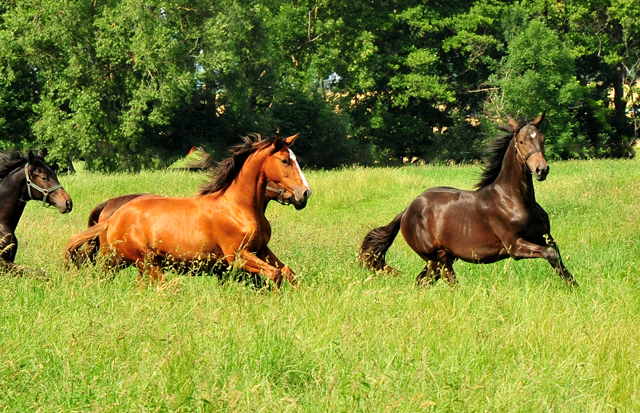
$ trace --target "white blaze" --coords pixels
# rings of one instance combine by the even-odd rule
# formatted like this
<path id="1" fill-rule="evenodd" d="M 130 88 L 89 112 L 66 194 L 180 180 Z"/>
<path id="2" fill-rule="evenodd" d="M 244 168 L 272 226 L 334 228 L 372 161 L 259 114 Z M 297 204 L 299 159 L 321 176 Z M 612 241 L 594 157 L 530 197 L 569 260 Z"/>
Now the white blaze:
<path id="1" fill-rule="evenodd" d="M 310 188 L 306 179 L 306 178 L 300 168 L 299 164 L 295 155 L 291 149 L 289 149 L 290 158 L 292 159 L 298 170 L 300 176 L 306 188 L 311 192 Z"/>

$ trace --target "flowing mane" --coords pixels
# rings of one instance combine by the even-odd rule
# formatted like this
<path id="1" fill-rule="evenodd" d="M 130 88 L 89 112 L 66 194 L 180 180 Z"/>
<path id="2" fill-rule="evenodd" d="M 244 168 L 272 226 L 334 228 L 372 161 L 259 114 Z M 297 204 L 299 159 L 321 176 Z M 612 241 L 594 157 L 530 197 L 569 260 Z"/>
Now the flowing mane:
<path id="1" fill-rule="evenodd" d="M 498 128 L 506 133 L 499 135 L 492 141 L 488 144 L 487 155 L 484 160 L 484 166 L 482 170 L 480 181 L 474 186 L 477 190 L 483 188 L 494 182 L 497 178 L 502 168 L 502 164 L 512 138 L 517 132 L 530 122 L 525 120 L 519 122 L 518 127 L 514 128 L 510 126 L 499 126 Z"/>
<path id="2" fill-rule="evenodd" d="M 4 178 L 11 172 L 17 168 L 24 165 L 27 161 L 27 158 L 17 151 L 13 150 L 2 152 L 0 154 L 0 179 Z"/>
<path id="3" fill-rule="evenodd" d="M 259 134 L 251 134 L 242 138 L 245 143 L 234 146 L 230 149 L 231 156 L 220 163 L 212 172 L 212 177 L 211 181 L 203 184 L 200 188 L 198 195 L 202 196 L 219 192 L 221 196 L 229 187 L 238 175 L 244 164 L 250 155 L 258 151 L 266 148 L 275 143 L 275 151 L 280 150 L 285 143 L 281 136 L 279 135 L 263 140 Z"/>

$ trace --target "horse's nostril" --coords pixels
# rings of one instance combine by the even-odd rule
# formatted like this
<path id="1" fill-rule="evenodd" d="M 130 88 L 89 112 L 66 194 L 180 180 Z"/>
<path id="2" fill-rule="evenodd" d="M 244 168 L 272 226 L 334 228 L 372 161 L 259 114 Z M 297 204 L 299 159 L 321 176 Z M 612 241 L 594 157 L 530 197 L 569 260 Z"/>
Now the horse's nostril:
<path id="1" fill-rule="evenodd" d="M 309 190 L 306 190 L 303 195 L 304 199 L 307 199 L 309 196 L 310 195 Z"/>
<path id="2" fill-rule="evenodd" d="M 72 208 L 72 200 L 70 199 L 68 200 L 66 200 L 65 204 L 68 210 L 71 210 Z"/>

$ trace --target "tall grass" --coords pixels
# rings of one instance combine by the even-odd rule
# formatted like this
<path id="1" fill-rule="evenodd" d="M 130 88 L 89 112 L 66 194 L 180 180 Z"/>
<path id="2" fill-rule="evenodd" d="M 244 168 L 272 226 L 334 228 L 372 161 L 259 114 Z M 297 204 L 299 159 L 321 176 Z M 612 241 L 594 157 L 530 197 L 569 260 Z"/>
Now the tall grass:
<path id="1" fill-rule="evenodd" d="M 0 277 L 0 409 L 7 411 L 507 411 L 635 411 L 640 409 L 640 293 L 639 272 L 640 224 L 637 201 L 640 197 L 639 161 L 582 161 L 553 163 L 547 181 L 536 184 L 538 202 L 550 213 L 553 234 L 580 288 L 570 290 L 543 260 L 504 261 L 490 265 L 454 264 L 460 285 L 452 288 L 440 281 L 432 288 L 416 288 L 412 283 L 424 264 L 398 236 L 388 255 L 388 262 L 402 272 L 400 276 L 373 275 L 359 266 L 355 259 L 359 244 L 369 228 L 387 223 L 422 191 L 437 184 L 470 189 L 479 175 L 479 166 L 383 168 L 308 172 L 313 195 L 304 211 L 270 204 L 267 212 L 273 227 L 272 250 L 298 273 L 301 282 L 297 290 L 287 286 L 275 294 L 235 282 L 222 282 L 213 277 L 187 277 L 171 274 L 167 283 L 136 288 L 136 272 L 130 269 L 109 275 L 94 267 L 65 271 L 60 254 L 68 235 L 84 228 L 90 208 L 108 198 L 126 193 L 150 192 L 174 196 L 192 195 L 205 175 L 180 172 L 102 175 L 83 172 L 60 179 L 74 201 L 74 211 L 67 216 L 30 202 L 18 228 L 18 263 L 45 269 L 46 276 Z"/>

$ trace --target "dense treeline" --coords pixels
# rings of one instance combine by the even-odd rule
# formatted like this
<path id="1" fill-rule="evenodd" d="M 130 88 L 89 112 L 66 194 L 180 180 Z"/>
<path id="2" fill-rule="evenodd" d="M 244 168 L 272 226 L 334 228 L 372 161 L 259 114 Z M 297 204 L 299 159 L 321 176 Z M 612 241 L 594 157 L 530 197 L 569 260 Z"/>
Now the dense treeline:
<path id="1" fill-rule="evenodd" d="M 477 158 L 497 119 L 532 117 L 547 109 L 547 145 L 549 158 L 628 156 L 639 131 L 638 78 L 640 74 L 640 9 L 634 0 L 419 1 L 415 0 L 322 1 L 246 0 L 0 0 L 0 148 L 47 147 L 53 159 L 83 158 L 89 168 L 99 170 L 133 169 L 163 165 L 192 146 L 200 144 L 224 157 L 223 148 L 249 132 L 303 134 L 295 148 L 307 165 L 323 167 L 416 157 L 429 161 L 451 159 L 459 161 Z"/>

